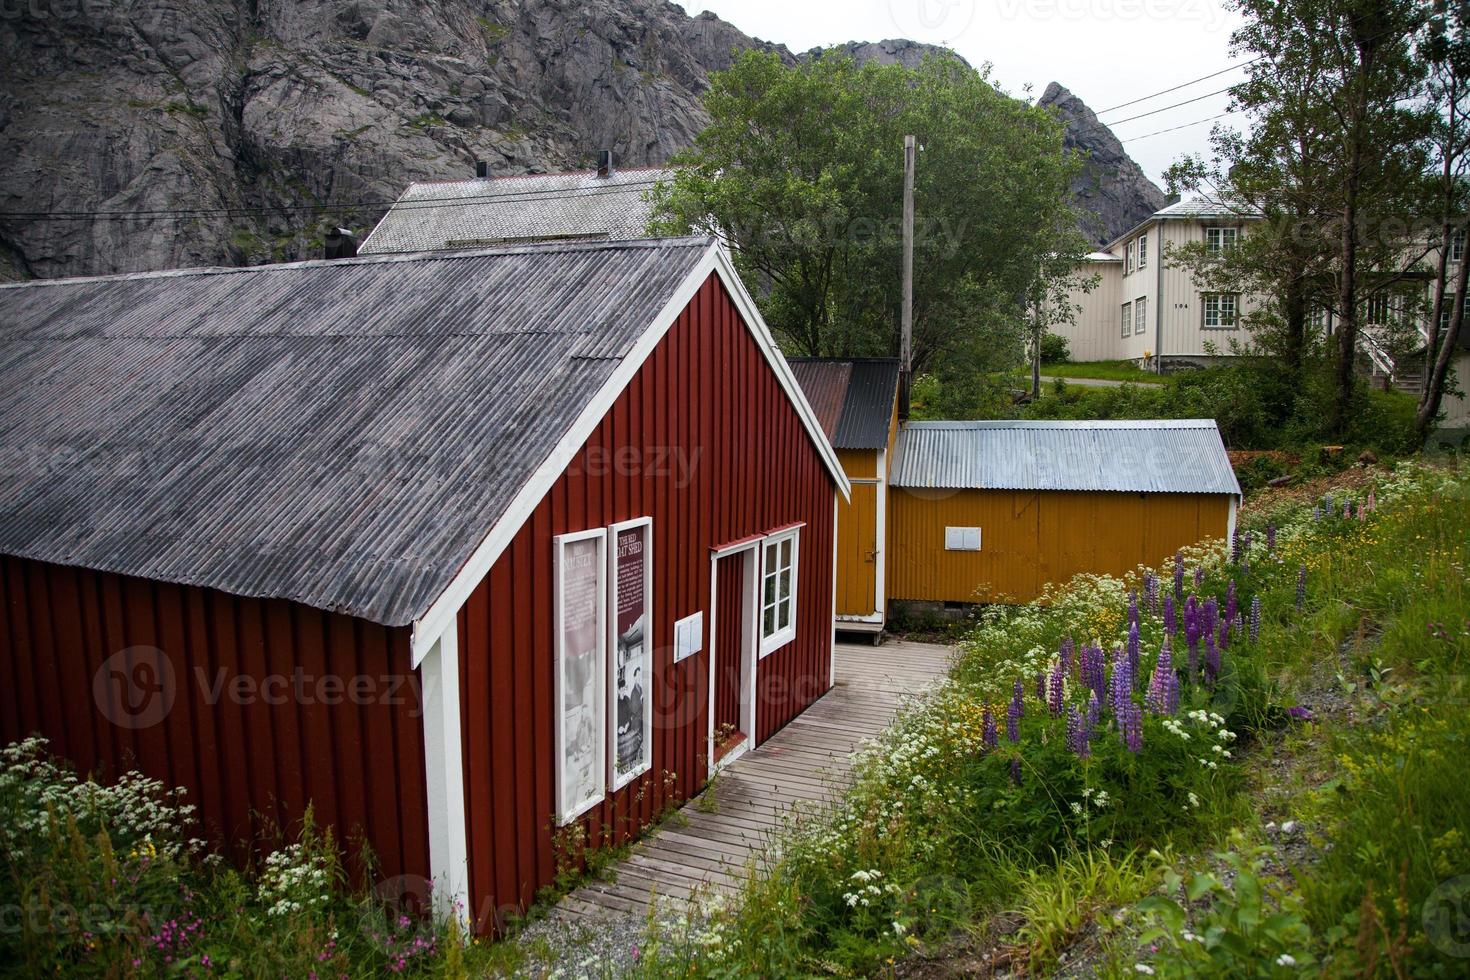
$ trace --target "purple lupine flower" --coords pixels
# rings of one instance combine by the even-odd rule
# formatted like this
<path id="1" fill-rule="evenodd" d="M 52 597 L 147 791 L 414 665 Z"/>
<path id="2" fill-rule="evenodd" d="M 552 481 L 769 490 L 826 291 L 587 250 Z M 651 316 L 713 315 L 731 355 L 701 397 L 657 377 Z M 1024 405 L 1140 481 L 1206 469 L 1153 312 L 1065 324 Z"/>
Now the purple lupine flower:
<path id="1" fill-rule="evenodd" d="M 1184 569 L 1183 564 L 1182 551 L 1176 551 L 1174 558 L 1174 595 L 1176 602 L 1183 601 L 1184 595 Z"/>
<path id="2" fill-rule="evenodd" d="M 1067 712 L 1067 744 L 1071 751 L 1080 758 L 1085 759 L 1090 756 L 1091 730 L 1090 725 L 1091 704 L 1087 715 L 1078 711 L 1075 705 L 1069 705 Z"/>
<path id="3" fill-rule="evenodd" d="M 1261 626 L 1261 601 L 1259 595 L 1252 598 L 1249 626 L 1249 638 L 1252 644 L 1257 642 L 1259 638 Z"/>
<path id="4" fill-rule="evenodd" d="M 994 715 L 990 707 L 986 706 L 983 711 L 982 736 L 982 742 L 986 749 L 994 749 L 998 744 L 997 726 Z"/>
<path id="5" fill-rule="evenodd" d="M 1060 659 L 1060 666 L 1063 673 L 1069 676 L 1072 674 L 1072 659 L 1075 647 L 1074 642 L 1071 637 L 1067 637 L 1062 640 L 1059 653 Z"/>
<path id="6" fill-rule="evenodd" d="M 1267 553 L 1268 557 L 1274 554 L 1277 541 L 1277 528 L 1274 522 L 1268 523 L 1266 534 L 1267 546 Z"/>
<path id="7" fill-rule="evenodd" d="M 1218 643 L 1219 649 L 1223 651 L 1228 648 L 1229 643 L 1231 623 L 1222 621 L 1219 627 L 1218 636 Z"/>
<path id="8" fill-rule="evenodd" d="M 1135 627 L 1140 623 L 1140 616 L 1137 590 L 1131 590 L 1130 594 L 1128 612 L 1128 622 Z"/>
<path id="9" fill-rule="evenodd" d="M 1201 589 L 1203 585 L 1205 574 L 1203 567 L 1200 566 L 1195 569 L 1193 577 L 1196 590 Z"/>
<path id="10" fill-rule="evenodd" d="M 1138 625 L 1134 624 L 1130 629 L 1127 644 L 1127 661 L 1131 679 L 1135 682 L 1139 676 L 1140 664 L 1140 638 Z"/>
<path id="11" fill-rule="evenodd" d="M 1092 691 L 1095 696 L 1104 695 L 1106 688 L 1104 653 L 1100 645 L 1089 644 L 1084 646 L 1079 659 L 1079 673 L 1081 683 Z"/>
<path id="12" fill-rule="evenodd" d="M 1241 554 L 1241 539 L 1238 529 L 1232 533 L 1230 554 L 1232 562 L 1238 562 Z"/>
<path id="13" fill-rule="evenodd" d="M 1332 494 L 1327 494 L 1324 498 L 1324 509 L 1327 516 L 1333 516 L 1336 510 L 1335 503 L 1335 496 Z"/>
<path id="14" fill-rule="evenodd" d="M 1312 720 L 1314 716 L 1310 709 L 1303 706 L 1294 706 L 1287 709 L 1286 713 L 1288 717 L 1295 721 L 1308 721 Z"/>
<path id="15" fill-rule="evenodd" d="M 1163 604 L 1163 611 L 1164 627 L 1166 635 L 1173 635 L 1177 634 L 1177 623 L 1175 611 L 1175 603 L 1173 594 L 1164 595 Z"/>
<path id="16" fill-rule="evenodd" d="M 1367 507 L 1370 512 L 1376 512 L 1376 493 L 1374 488 L 1370 487 L 1367 496 Z"/>
<path id="17" fill-rule="evenodd" d="M 1307 574 L 1307 566 L 1303 563 L 1299 569 L 1296 591 L 1296 607 L 1299 612 L 1304 610 L 1306 598 Z"/>
<path id="18" fill-rule="evenodd" d="M 1246 531 L 1243 537 L 1242 554 L 1244 560 L 1248 563 L 1254 537 L 1253 531 Z"/>
<path id="19" fill-rule="evenodd" d="M 1007 723 L 1006 728 L 1008 741 L 1013 744 L 1018 743 L 1020 738 L 1019 724 L 1024 710 L 1021 699 L 1019 697 L 1013 697 L 1007 708 Z"/>
<path id="20" fill-rule="evenodd" d="M 1206 634 L 1214 632 L 1220 620 L 1219 600 L 1212 596 L 1205 601 L 1202 610 L 1201 632 Z"/>
<path id="21" fill-rule="evenodd" d="M 1022 781 L 1021 764 L 1019 758 L 1012 758 L 1010 765 L 1010 770 L 1011 778 L 1014 784 L 1019 787 Z"/>
<path id="22" fill-rule="evenodd" d="M 1143 735 L 1143 714 L 1142 707 L 1130 701 L 1125 710 L 1124 719 L 1122 728 L 1125 747 L 1130 753 L 1136 754 L 1142 749 Z"/>
<path id="23" fill-rule="evenodd" d="M 1019 678 L 1014 681 L 1012 702 L 1015 706 L 1018 717 L 1024 716 L 1025 711 L 1024 706 L 1024 685 Z"/>
<path id="24" fill-rule="evenodd" d="M 1219 677 L 1221 662 L 1219 649 L 1215 641 L 1215 636 L 1213 632 L 1205 634 L 1205 661 L 1204 665 L 1207 684 L 1212 687 Z"/>
<path id="25" fill-rule="evenodd" d="M 1367 514 L 1368 512 L 1365 504 L 1359 503 L 1357 506 L 1357 517 L 1360 522 L 1366 520 Z"/>
<path id="26" fill-rule="evenodd" d="M 1108 698 L 1109 707 L 1120 724 L 1123 722 L 1127 708 L 1132 703 L 1131 698 L 1136 670 L 1129 657 L 1125 655 L 1116 659 L 1109 685 Z"/>
<path id="27" fill-rule="evenodd" d="M 1227 592 L 1227 596 L 1225 604 L 1225 618 L 1227 622 L 1233 622 L 1235 618 L 1238 607 L 1238 601 L 1235 581 L 1233 577 L 1228 583 Z"/>
<path id="28" fill-rule="evenodd" d="M 1054 717 L 1062 715 L 1064 691 L 1063 693 L 1064 674 L 1059 664 L 1053 670 L 1050 678 L 1048 696 L 1049 711 Z"/>
<path id="29" fill-rule="evenodd" d="M 1320 522 L 1322 515 L 1322 508 L 1320 504 L 1314 505 L 1313 514 L 1313 522 Z"/>
<path id="30" fill-rule="evenodd" d="M 1045 705 L 1048 696 L 1046 673 L 1042 672 L 1038 672 L 1036 676 L 1036 692 L 1037 700 Z"/>
<path id="31" fill-rule="evenodd" d="M 1151 711 L 1158 715 L 1172 715 L 1178 710 L 1179 692 L 1178 677 L 1173 665 L 1169 639 L 1166 637 L 1162 646 L 1151 676 L 1147 694 L 1145 699 Z"/>
<path id="32" fill-rule="evenodd" d="M 1101 700 L 1094 690 L 1090 695 L 1086 715 L 1089 739 L 1091 736 L 1091 731 L 1098 723 L 1101 717 Z"/>
<path id="33" fill-rule="evenodd" d="M 1151 571 L 1145 574 L 1144 582 L 1145 598 L 1151 615 L 1159 615 L 1159 580 L 1156 574 Z"/>
<path id="34" fill-rule="evenodd" d="M 1344 500 L 1343 509 L 1343 519 L 1349 519 L 1352 517 L 1352 502 L 1349 500 Z"/>

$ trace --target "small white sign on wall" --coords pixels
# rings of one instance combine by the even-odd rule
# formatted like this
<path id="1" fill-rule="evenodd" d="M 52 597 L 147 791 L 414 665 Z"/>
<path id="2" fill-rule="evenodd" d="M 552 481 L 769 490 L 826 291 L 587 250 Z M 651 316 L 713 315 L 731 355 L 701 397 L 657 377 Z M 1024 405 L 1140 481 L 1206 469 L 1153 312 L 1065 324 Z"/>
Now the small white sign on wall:
<path id="1" fill-rule="evenodd" d="M 674 662 L 679 662 L 702 650 L 703 612 L 698 612 L 676 622 L 674 628 Z"/>
<path id="2" fill-rule="evenodd" d="M 945 549 L 951 551 L 981 551 L 981 529 L 977 527 L 945 527 Z"/>

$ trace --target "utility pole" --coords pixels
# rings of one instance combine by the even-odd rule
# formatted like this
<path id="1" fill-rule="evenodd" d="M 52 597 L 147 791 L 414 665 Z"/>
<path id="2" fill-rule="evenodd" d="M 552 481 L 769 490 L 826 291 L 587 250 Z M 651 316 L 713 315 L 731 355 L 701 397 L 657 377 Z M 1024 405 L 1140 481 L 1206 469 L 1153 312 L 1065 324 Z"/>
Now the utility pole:
<path id="1" fill-rule="evenodd" d="M 901 322 L 901 342 L 900 417 L 906 420 L 909 416 L 912 375 L 913 260 L 914 248 L 914 182 L 916 139 L 914 135 L 906 135 L 904 141 L 903 237 L 902 303 Z"/>

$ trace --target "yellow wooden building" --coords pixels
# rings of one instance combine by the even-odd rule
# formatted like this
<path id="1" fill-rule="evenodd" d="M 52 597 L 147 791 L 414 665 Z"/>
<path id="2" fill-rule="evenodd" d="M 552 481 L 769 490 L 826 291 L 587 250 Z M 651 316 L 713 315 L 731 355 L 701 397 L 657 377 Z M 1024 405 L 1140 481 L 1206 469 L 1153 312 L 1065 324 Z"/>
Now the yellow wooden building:
<path id="1" fill-rule="evenodd" d="M 1065 581 L 1078 571 L 1121 575 L 1143 564 L 1158 565 L 1181 547 L 1232 535 L 1241 492 L 1214 420 L 1163 421 L 1065 421 L 909 422 L 899 432 L 893 455 L 888 530 L 887 588 L 890 600 L 953 603 L 1023 602 L 1035 598 L 1048 583 Z"/>
<path id="2" fill-rule="evenodd" d="M 835 450 L 853 488 L 850 503 L 839 505 L 837 543 L 835 616 L 838 630 L 880 633 L 886 624 L 890 493 L 889 478 L 898 426 L 899 362 L 895 359 L 793 359 L 788 362 Z"/>

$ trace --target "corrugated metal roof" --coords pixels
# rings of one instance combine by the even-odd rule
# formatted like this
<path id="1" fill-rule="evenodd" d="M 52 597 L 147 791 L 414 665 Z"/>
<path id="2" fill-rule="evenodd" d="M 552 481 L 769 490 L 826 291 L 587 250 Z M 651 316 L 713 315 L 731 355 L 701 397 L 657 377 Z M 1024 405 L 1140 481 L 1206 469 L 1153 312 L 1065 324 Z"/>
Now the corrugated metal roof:
<path id="1" fill-rule="evenodd" d="M 886 447 L 899 383 L 900 366 L 896 359 L 840 359 L 792 358 L 789 362 L 804 392 L 816 411 L 829 438 L 837 449 L 874 450 Z"/>
<path id="2" fill-rule="evenodd" d="M 1028 421 L 914 422 L 906 424 L 899 433 L 892 474 L 893 486 L 910 488 L 1051 490 L 1237 494 L 1241 493 L 1214 420 L 1144 420 L 1136 421 Z"/>
<path id="3" fill-rule="evenodd" d="M 711 239 L 679 239 L 610 245 L 558 245 L 0 285 L 0 553 L 255 596 L 284 598 L 398 627 L 423 614 L 710 247 Z"/>
<path id="4" fill-rule="evenodd" d="M 655 183 L 672 180 L 673 171 L 659 168 L 616 170 L 608 177 L 598 177 L 595 171 L 489 179 L 412 183 L 360 246 L 359 255 L 475 247 L 551 239 L 628 240 L 644 238 L 651 211 L 647 196 Z"/>

